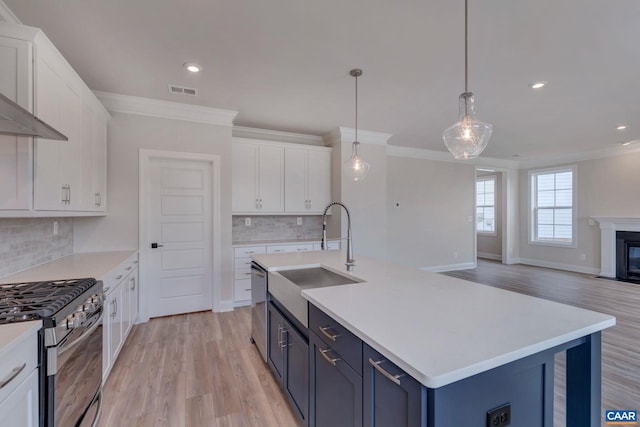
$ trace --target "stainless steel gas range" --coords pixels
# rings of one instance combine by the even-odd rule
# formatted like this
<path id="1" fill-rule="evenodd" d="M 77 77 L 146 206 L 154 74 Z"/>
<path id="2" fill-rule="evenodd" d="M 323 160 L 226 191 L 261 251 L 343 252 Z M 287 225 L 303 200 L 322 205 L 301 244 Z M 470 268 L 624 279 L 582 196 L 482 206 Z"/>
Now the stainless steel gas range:
<path id="1" fill-rule="evenodd" d="M 103 283 L 90 278 L 40 282 L 19 283 L 0 285 L 0 324 L 42 319 L 43 326 L 38 335 L 39 361 L 40 425 L 44 427 L 87 427 L 97 425 L 101 410 L 102 347 Z"/>

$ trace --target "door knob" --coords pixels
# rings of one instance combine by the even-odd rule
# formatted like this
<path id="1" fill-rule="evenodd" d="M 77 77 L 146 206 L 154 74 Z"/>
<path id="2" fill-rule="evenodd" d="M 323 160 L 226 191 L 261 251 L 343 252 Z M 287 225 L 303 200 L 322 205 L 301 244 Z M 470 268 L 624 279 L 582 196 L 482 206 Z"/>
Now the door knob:
<path id="1" fill-rule="evenodd" d="M 151 243 L 151 248 L 154 249 L 159 248 L 164 246 L 164 245 L 156 243 Z"/>

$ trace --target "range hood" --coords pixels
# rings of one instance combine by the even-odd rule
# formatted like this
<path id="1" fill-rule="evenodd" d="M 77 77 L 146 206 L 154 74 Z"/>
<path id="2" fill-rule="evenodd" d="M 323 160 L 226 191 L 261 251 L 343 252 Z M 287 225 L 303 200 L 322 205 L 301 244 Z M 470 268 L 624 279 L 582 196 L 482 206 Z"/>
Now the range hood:
<path id="1" fill-rule="evenodd" d="M 29 112 L 13 101 L 0 93 L 0 134 L 23 136 L 30 136 L 61 141 L 68 141 L 67 137 Z"/>

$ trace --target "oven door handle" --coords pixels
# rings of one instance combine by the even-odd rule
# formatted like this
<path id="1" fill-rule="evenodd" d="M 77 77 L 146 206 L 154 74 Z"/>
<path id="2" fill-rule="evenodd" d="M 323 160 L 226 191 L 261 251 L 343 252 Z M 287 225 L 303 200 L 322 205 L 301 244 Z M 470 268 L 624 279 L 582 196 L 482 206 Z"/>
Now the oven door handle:
<path id="1" fill-rule="evenodd" d="M 75 340 L 70 343 L 71 344 L 66 343 L 61 346 L 58 350 L 57 354 L 59 356 L 63 354 L 76 346 L 86 339 L 99 327 L 104 316 L 104 311 L 102 311 L 99 317 L 92 326 L 87 329 L 82 335 Z"/>

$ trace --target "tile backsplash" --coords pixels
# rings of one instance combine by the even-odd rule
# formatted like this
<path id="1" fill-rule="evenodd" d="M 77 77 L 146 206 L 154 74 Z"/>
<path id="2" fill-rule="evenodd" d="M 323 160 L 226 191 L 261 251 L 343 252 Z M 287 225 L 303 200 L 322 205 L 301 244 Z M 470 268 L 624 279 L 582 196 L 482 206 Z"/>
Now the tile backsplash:
<path id="1" fill-rule="evenodd" d="M 316 239 L 320 240 L 322 236 L 322 216 L 317 216 L 312 216 L 233 216 L 233 222 L 232 237 L 233 241 L 281 240 L 304 239 Z M 251 222 L 250 226 L 245 225 L 246 218 L 250 218 Z M 297 218 L 302 218 L 302 225 L 297 225 Z"/>
<path id="2" fill-rule="evenodd" d="M 19 219 L 0 219 L 0 278 L 73 253 L 73 218 L 21 218 Z M 58 235 L 54 237 L 54 221 L 58 222 Z"/>

